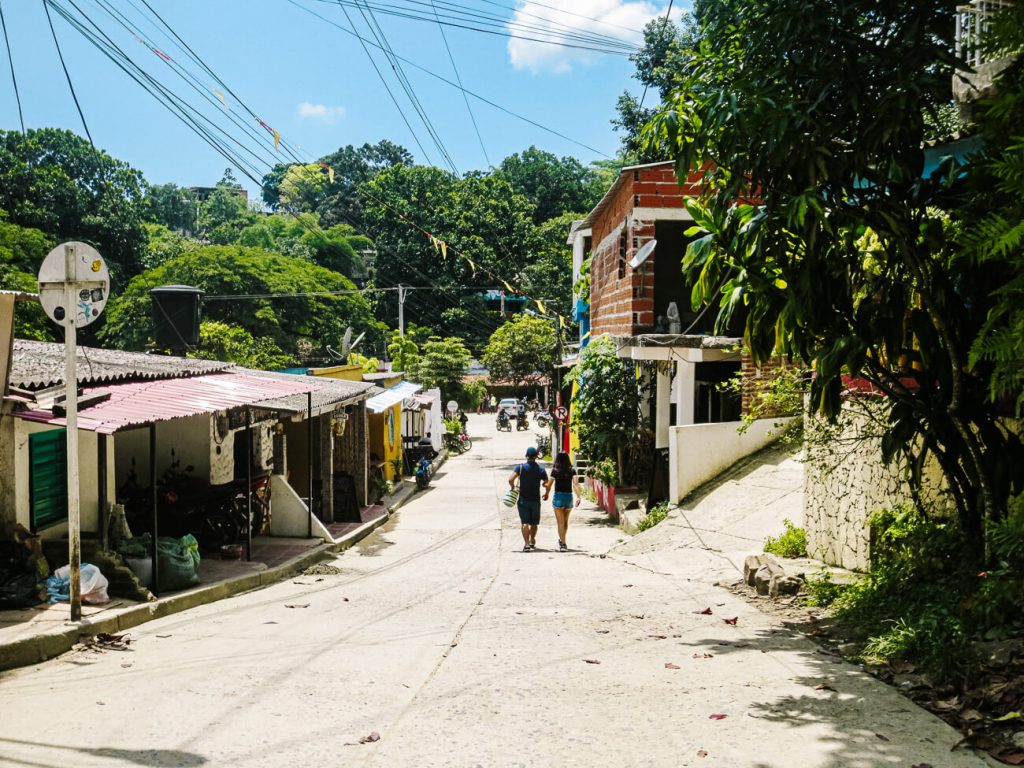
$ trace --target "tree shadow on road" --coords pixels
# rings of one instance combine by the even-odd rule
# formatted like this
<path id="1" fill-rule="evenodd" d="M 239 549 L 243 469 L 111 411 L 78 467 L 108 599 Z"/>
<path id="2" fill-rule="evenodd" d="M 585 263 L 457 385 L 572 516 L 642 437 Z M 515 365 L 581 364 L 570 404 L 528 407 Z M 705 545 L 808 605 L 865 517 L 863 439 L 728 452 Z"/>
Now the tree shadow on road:
<path id="1" fill-rule="evenodd" d="M 828 766 L 847 768 L 876 768 L 882 764 L 951 768 L 989 765 L 981 755 L 965 749 L 953 751 L 959 742 L 959 734 L 897 691 L 790 629 L 777 627 L 758 630 L 752 639 L 748 636 L 730 640 L 721 636 L 692 641 L 691 645 L 715 656 L 749 655 L 752 660 L 764 654 L 785 654 L 781 668 L 797 672 L 785 680 L 786 692 L 748 705 L 745 712 L 728 713 L 784 725 L 788 729 L 807 730 L 806 737 L 814 742 L 819 752 L 829 755 Z M 754 763 L 751 768 L 778 768 L 766 763 Z"/>
<path id="2" fill-rule="evenodd" d="M 33 747 L 50 750 L 63 750 L 96 757 L 116 759 L 124 763 L 152 768 L 194 768 L 207 764 L 208 759 L 199 754 L 177 750 L 155 749 L 132 750 L 109 747 L 78 747 L 6 738 L 0 738 L 0 745 L 6 744 L 29 748 Z M 69 764 L 66 758 L 52 763 L 45 763 L 34 757 L 30 760 L 21 759 L 0 753 L 0 763 L 7 765 L 39 766 L 57 768 L 62 768 Z"/>

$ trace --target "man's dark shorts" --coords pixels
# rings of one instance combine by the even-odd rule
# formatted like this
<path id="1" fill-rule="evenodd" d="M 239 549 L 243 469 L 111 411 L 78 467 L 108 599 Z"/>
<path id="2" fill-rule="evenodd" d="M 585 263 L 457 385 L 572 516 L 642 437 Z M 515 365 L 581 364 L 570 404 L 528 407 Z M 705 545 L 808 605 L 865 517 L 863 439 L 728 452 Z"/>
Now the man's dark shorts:
<path id="1" fill-rule="evenodd" d="M 517 506 L 521 523 L 525 525 L 539 525 L 541 512 L 541 500 L 532 500 L 520 498 L 517 503 Z"/>

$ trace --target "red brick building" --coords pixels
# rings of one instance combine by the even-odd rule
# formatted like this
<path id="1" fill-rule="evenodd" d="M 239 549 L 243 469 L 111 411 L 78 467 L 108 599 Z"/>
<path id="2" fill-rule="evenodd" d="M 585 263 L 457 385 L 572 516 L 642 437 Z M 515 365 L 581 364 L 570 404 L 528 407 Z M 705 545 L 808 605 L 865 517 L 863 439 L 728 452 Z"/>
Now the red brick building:
<path id="1" fill-rule="evenodd" d="M 706 440 L 708 434 L 675 428 L 721 425 L 714 437 L 716 446 L 731 442 L 735 429 L 725 423 L 737 421 L 751 393 L 744 387 L 744 398 L 722 390 L 720 384 L 741 370 L 742 317 L 737 317 L 725 335 L 715 335 L 716 307 L 695 311 L 691 309 L 692 284 L 681 270 L 689 239 L 685 234 L 693 220 L 683 203 L 699 194 L 704 172 L 694 171 L 680 185 L 671 161 L 623 168 L 605 195 L 586 218 L 573 224 L 568 241 L 573 247 L 574 283 L 585 261 L 590 258 L 590 295 L 578 297 L 576 313 L 581 327 L 581 346 L 585 346 L 589 338 L 607 334 L 616 340 L 621 358 L 657 364 L 645 366 L 646 388 L 651 394 L 646 406 L 655 434 L 655 447 L 660 456 L 651 485 L 665 484 L 665 496 L 677 501 L 680 471 L 703 446 L 692 442 Z M 633 258 L 653 241 L 641 263 Z"/>

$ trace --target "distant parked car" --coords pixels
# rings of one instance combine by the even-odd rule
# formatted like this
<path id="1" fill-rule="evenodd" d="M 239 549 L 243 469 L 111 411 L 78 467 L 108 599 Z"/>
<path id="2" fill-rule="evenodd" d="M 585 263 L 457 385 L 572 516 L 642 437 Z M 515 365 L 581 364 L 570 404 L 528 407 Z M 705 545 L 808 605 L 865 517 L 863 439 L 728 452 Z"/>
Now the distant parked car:
<path id="1" fill-rule="evenodd" d="M 518 418 L 525 413 L 525 405 L 519 400 L 515 398 L 504 398 L 499 403 L 498 410 L 506 412 L 510 418 Z"/>

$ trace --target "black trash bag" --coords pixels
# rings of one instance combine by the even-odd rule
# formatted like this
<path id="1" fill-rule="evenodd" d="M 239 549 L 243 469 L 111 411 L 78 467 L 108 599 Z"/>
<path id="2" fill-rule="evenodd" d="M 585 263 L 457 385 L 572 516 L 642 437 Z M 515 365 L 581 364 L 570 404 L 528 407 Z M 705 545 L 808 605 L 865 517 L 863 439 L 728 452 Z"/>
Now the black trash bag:
<path id="1" fill-rule="evenodd" d="M 0 571 L 0 608 L 21 608 L 33 606 L 41 602 L 38 581 L 34 572 L 24 572 L 16 574 Z"/>

